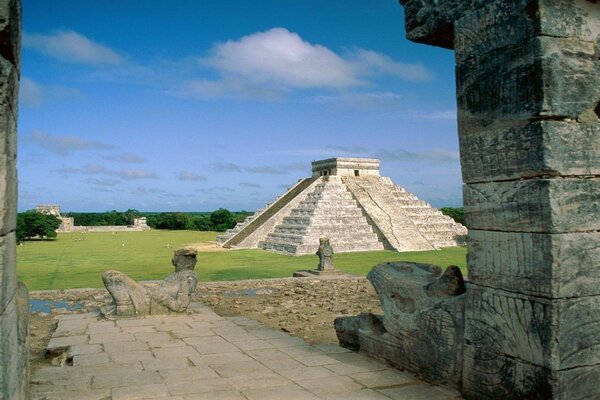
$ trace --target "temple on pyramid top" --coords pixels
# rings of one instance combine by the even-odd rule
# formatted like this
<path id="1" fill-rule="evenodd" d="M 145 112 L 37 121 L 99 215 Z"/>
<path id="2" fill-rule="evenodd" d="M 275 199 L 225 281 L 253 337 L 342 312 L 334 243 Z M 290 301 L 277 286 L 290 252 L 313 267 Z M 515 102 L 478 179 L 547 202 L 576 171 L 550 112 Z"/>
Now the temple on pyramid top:
<path id="1" fill-rule="evenodd" d="M 328 236 L 335 253 L 381 250 L 412 251 L 432 250 L 463 244 L 467 232 L 465 227 L 392 182 L 390 178 L 380 176 L 380 163 L 379 159 L 357 158 L 332 158 L 312 162 L 312 176 L 300 180 L 285 193 L 217 238 L 218 245 L 229 248 L 257 248 L 289 255 L 314 254 L 318 248 L 320 236 Z"/>
<path id="2" fill-rule="evenodd" d="M 378 159 L 358 158 L 331 158 L 329 159 L 321 160 L 312 162 L 312 168 L 313 178 L 324 176 L 329 176 L 333 175 L 340 176 L 380 176 L 380 162 Z"/>

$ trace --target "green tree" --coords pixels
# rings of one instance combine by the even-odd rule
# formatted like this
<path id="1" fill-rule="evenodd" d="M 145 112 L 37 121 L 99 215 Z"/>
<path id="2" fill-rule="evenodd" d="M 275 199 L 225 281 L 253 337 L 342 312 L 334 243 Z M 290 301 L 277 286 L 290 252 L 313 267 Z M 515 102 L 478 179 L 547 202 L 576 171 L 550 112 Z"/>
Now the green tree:
<path id="1" fill-rule="evenodd" d="M 236 225 L 235 215 L 226 209 L 220 208 L 210 214 L 209 218 L 211 222 L 212 228 L 215 231 L 222 232 L 232 228 Z"/>
<path id="2" fill-rule="evenodd" d="M 160 215 L 157 221 L 156 227 L 159 229 L 178 230 L 183 230 L 191 228 L 190 220 L 186 214 L 178 212 L 179 213 L 165 213 Z"/>
<path id="3" fill-rule="evenodd" d="M 196 216 L 193 220 L 194 229 L 200 231 L 209 231 L 213 230 L 212 224 L 210 218 L 207 216 L 200 215 L 202 216 Z"/>
<path id="4" fill-rule="evenodd" d="M 440 209 L 441 212 L 446 215 L 450 217 L 460 224 L 464 224 L 464 211 L 462 207 L 458 208 L 446 207 Z"/>
<path id="5" fill-rule="evenodd" d="M 57 237 L 56 229 L 58 229 L 61 224 L 60 219 L 53 215 L 42 214 L 34 210 L 30 210 L 23 213 L 19 213 L 17 217 L 17 222 L 16 237 L 18 242 L 37 237 L 43 240 Z"/>

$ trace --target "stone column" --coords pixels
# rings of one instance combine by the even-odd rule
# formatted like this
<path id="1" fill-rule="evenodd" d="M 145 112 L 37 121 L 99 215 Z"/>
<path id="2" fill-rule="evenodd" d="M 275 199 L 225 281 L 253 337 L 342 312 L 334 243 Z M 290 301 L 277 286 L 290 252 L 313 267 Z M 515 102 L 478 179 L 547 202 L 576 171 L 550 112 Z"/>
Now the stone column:
<path id="1" fill-rule="evenodd" d="M 16 171 L 17 115 L 19 76 L 21 18 L 21 5 L 19 0 L 0 0 L 0 400 L 19 400 L 28 398 L 28 347 L 27 338 L 28 312 L 27 291 L 25 287 L 17 284 L 16 277 L 15 235 L 17 202 L 17 175 Z"/>
<path id="2" fill-rule="evenodd" d="M 467 294 L 462 385 L 465 397 L 475 399 L 588 399 L 600 397 L 600 214 L 600 4 L 595 0 L 401 0 L 405 7 L 408 36 L 411 40 L 455 49 L 459 130 L 464 191 L 465 216 L 469 233 L 468 267 L 471 284 Z"/>

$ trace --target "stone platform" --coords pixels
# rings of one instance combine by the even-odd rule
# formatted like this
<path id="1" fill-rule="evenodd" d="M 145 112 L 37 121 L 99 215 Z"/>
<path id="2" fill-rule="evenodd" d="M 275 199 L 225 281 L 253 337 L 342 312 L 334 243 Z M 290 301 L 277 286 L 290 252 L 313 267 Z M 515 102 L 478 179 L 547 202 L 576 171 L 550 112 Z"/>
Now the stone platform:
<path id="1" fill-rule="evenodd" d="M 32 373 L 31 388 L 33 400 L 134 400 L 152 399 L 173 400 L 302 399 L 447 400 L 461 398 L 457 392 L 445 388 L 429 385 L 416 379 L 412 374 L 395 370 L 380 362 L 335 345 L 309 345 L 302 340 L 244 317 L 222 317 L 200 304 L 194 304 L 190 314 L 179 316 L 156 316 L 140 319 L 102 320 L 92 314 L 65 315 L 59 317 L 59 322 L 48 347 L 64 365 L 39 368 Z"/>

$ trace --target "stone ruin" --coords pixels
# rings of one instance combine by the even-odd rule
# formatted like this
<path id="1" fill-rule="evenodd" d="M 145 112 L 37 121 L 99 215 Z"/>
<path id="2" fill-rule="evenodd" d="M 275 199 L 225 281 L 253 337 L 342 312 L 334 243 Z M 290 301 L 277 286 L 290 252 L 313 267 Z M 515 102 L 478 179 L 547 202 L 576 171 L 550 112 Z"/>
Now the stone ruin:
<path id="1" fill-rule="evenodd" d="M 447 382 L 461 389 L 468 399 L 591 399 L 600 397 L 600 273 L 600 227 L 598 195 L 600 184 L 600 5 L 596 0 L 403 0 L 409 40 L 456 50 L 459 130 L 469 251 L 468 260 L 470 282 L 463 295 L 439 296 L 440 290 L 426 291 L 426 287 L 449 288 L 435 268 L 414 265 L 382 268 L 416 276 L 413 285 L 394 286 L 395 275 L 378 272 L 383 278 L 381 287 L 400 288 L 403 292 L 384 290 L 382 303 L 399 301 L 398 315 L 416 328 L 425 321 L 443 337 L 450 322 L 434 314 L 430 320 L 419 310 L 445 310 L 452 297 L 464 297 L 464 331 L 459 324 L 452 327 L 458 346 L 444 349 L 444 342 L 426 340 L 407 343 L 408 355 L 425 367 L 412 369 L 434 382 Z M 17 201 L 16 136 L 21 14 L 20 0 L 0 0 L 0 248 L 0 399 L 23 400 L 28 398 L 27 323 L 28 310 L 26 288 L 17 285 L 15 269 L 15 236 Z M 454 359 L 455 373 L 427 373 L 438 368 L 427 361 L 427 352 L 443 355 L 446 349 Z M 391 323 L 382 326 L 393 331 L 401 328 Z"/>
<path id="2" fill-rule="evenodd" d="M 172 263 L 176 271 L 160 282 L 147 285 L 137 282 L 125 274 L 118 271 L 110 270 L 105 272 L 102 277 L 105 286 L 113 299 L 113 304 L 102 308 L 101 313 L 106 317 L 138 317 L 142 316 L 181 313 L 186 311 L 197 286 L 197 278 L 194 270 L 197 260 L 197 249 L 189 247 L 175 250 Z"/>
<path id="3" fill-rule="evenodd" d="M 413 251 L 431 250 L 462 244 L 467 231 L 464 227 L 392 182 L 390 178 L 380 176 L 379 168 L 380 162 L 376 159 L 354 158 L 334 158 L 312 162 L 312 177 L 301 180 L 276 200 L 218 238 L 218 242 L 222 247 L 243 248 L 258 248 L 289 255 L 313 254 L 317 251 L 320 236 L 330 237 L 332 247 L 336 253 L 344 252 L 382 250 Z"/>
<path id="4" fill-rule="evenodd" d="M 152 229 L 147 224 L 147 218 L 145 217 L 134 218 L 133 225 L 127 226 L 116 225 L 114 226 L 78 226 L 74 224 L 74 218 L 62 216 L 61 214 L 59 205 L 36 205 L 36 211 L 44 214 L 55 215 L 62 223 L 56 231 L 64 233 L 69 232 L 138 232 Z"/>
<path id="5" fill-rule="evenodd" d="M 600 4 L 595 0 L 403 0 L 409 40 L 454 49 L 456 56 L 458 119 L 466 221 L 468 229 L 468 263 L 470 283 L 462 295 L 456 270 L 443 275 L 439 269 L 412 263 L 378 265 L 368 276 L 379 293 L 385 315 L 381 317 L 369 315 L 337 320 L 336 327 L 341 341 L 415 372 L 430 381 L 458 387 L 467 399 L 600 399 L 600 233 L 600 177 Z"/>

